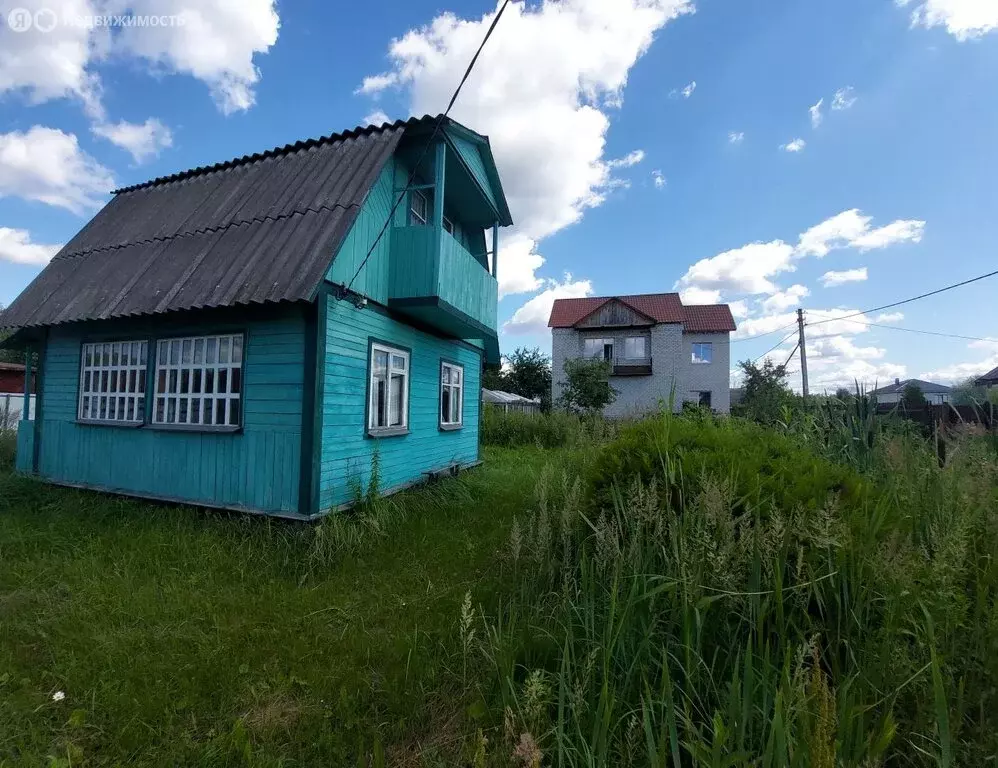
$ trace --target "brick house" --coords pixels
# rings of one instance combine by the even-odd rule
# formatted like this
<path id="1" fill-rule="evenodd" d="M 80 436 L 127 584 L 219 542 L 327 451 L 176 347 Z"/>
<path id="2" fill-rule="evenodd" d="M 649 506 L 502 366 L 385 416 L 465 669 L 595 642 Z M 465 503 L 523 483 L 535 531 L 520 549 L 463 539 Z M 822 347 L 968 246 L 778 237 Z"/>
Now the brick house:
<path id="1" fill-rule="evenodd" d="M 552 333 L 552 396 L 556 403 L 563 391 L 565 360 L 587 356 L 612 363 L 611 385 L 617 393 L 617 400 L 605 410 L 606 415 L 614 418 L 654 411 L 674 393 L 674 410 L 680 410 L 685 402 L 701 404 L 721 414 L 730 411 L 729 372 L 730 364 L 729 335 L 736 327 L 728 305 L 684 305 L 676 292 L 640 295 L 559 299 L 554 302 L 549 322 Z"/>

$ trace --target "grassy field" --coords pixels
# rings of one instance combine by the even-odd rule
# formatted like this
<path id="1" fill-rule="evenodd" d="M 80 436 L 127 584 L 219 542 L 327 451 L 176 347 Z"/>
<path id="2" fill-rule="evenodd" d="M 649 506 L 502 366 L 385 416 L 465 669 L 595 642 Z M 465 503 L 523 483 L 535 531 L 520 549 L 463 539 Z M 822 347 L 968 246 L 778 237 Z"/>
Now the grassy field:
<path id="1" fill-rule="evenodd" d="M 860 410 L 803 414 L 773 428 L 693 414 L 619 426 L 575 419 L 486 418 L 486 466 L 436 485 L 368 503 L 357 513 L 310 526 L 129 501 L 46 486 L 0 473 L 0 766 L 230 765 L 235 766 L 592 766 L 977 766 L 998 758 L 998 442 L 969 430 L 951 437 L 943 467 L 932 444 L 905 426 L 871 420 Z"/>
<path id="2" fill-rule="evenodd" d="M 469 590 L 484 600 L 502 586 L 502 551 L 514 515 L 533 503 L 534 484 L 546 458 L 535 448 L 489 452 L 485 467 L 441 484 L 383 502 L 360 523 L 314 527 L 150 504 L 49 487 L 7 474 L 0 481 L 0 765 L 354 765 L 358 754 L 386 753 L 386 762 L 452 765 L 462 747 L 467 709 L 458 631 L 462 600 Z"/>

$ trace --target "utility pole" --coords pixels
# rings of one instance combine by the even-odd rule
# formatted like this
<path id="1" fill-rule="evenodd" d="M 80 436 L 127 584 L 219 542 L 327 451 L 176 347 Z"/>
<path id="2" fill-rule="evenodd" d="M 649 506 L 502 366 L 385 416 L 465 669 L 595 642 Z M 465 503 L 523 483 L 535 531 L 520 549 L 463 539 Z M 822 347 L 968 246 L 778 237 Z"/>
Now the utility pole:
<path id="1" fill-rule="evenodd" d="M 802 384 L 802 390 L 805 403 L 809 393 L 808 376 L 805 337 L 805 326 L 803 309 L 798 308 L 797 314 L 799 333 L 799 344 L 801 364 Z"/>

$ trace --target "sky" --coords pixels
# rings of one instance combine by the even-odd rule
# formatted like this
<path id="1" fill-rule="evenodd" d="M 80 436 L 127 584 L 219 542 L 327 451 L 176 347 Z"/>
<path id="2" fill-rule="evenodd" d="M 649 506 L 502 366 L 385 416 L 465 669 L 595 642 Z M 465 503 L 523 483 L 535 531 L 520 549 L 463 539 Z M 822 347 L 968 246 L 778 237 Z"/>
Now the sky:
<path id="1" fill-rule="evenodd" d="M 689 303 L 728 302 L 740 327 L 732 337 L 732 360 L 789 357 L 797 306 L 814 325 L 807 332 L 811 391 L 915 377 L 950 383 L 998 366 L 998 277 L 891 310 L 835 320 L 998 269 L 998 0 L 551 0 L 510 3 L 450 114 L 490 138 L 515 223 L 500 234 L 500 344 L 505 353 L 521 345 L 551 350 L 547 320 L 554 298 L 676 291 Z M 301 0 L 0 0 L 0 304 L 9 303 L 108 199 L 113 188 L 364 124 L 442 111 L 499 6 L 488 0 L 374 0 L 365 4 Z M 799 385 L 799 364 L 790 361 L 791 381 Z M 959 339 L 899 329 L 974 337 Z"/>

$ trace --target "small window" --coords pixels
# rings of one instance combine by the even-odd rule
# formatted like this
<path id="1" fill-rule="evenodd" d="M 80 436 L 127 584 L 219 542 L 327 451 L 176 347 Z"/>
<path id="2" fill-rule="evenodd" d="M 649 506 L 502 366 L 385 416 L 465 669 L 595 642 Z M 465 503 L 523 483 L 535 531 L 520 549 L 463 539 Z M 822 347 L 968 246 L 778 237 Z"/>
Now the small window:
<path id="1" fill-rule="evenodd" d="M 121 341 L 82 344 L 81 379 L 77 417 L 82 421 L 134 423 L 143 423 L 145 415 L 147 341 Z"/>
<path id="2" fill-rule="evenodd" d="M 584 342 L 584 357 L 589 358 L 601 359 L 608 362 L 613 360 L 613 356 L 614 343 L 613 339 L 593 338 L 587 338 Z"/>
<path id="3" fill-rule="evenodd" d="M 369 430 L 374 431 L 404 430 L 408 427 L 408 416 L 409 363 L 410 359 L 409 352 L 379 344 L 373 344 L 371 350 L 369 392 Z"/>
<path id="4" fill-rule="evenodd" d="M 712 362 L 712 343 L 709 342 L 705 343 L 693 343 L 692 348 L 692 362 L 695 364 L 706 364 Z"/>
<path id="5" fill-rule="evenodd" d="M 462 366 L 444 362 L 441 365 L 440 414 L 440 424 L 444 427 L 457 427 L 462 425 L 463 417 L 463 391 L 464 379 Z"/>
<path id="6" fill-rule="evenodd" d="M 158 341 L 152 423 L 162 425 L 178 425 L 205 428 L 225 428 L 238 427 L 241 423 L 243 334 L 225 335 L 167 339 Z"/>
<path id="7" fill-rule="evenodd" d="M 642 360 L 647 359 L 647 339 L 642 336 L 638 337 L 630 337 L 625 339 L 625 357 L 630 360 Z"/>
<path id="8" fill-rule="evenodd" d="M 455 235 L 455 228 L 453 222 L 445 216 L 443 218 L 443 229 L 453 236 Z"/>
<path id="9" fill-rule="evenodd" d="M 409 221 L 410 225 L 425 225 L 428 218 L 428 200 L 425 194 L 417 190 L 413 190 L 410 194 L 410 210 Z"/>
<path id="10" fill-rule="evenodd" d="M 711 409 L 712 403 L 712 393 L 709 391 L 701 391 L 697 393 L 698 399 L 698 405 L 703 408 Z"/>

